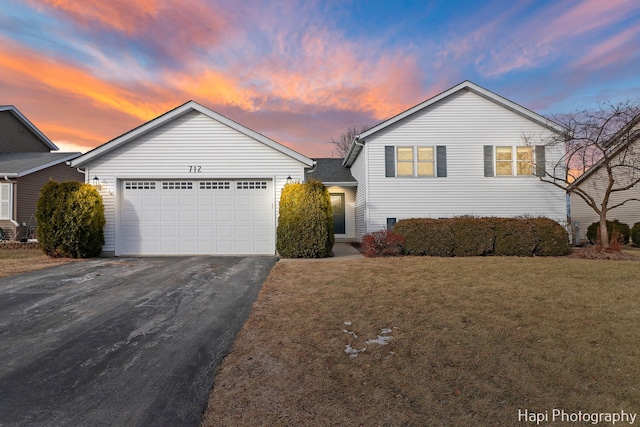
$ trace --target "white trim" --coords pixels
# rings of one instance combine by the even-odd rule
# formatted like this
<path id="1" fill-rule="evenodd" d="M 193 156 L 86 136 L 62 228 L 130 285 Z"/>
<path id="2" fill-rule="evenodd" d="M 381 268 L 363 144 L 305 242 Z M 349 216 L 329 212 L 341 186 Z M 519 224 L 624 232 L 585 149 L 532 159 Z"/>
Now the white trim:
<path id="1" fill-rule="evenodd" d="M 197 111 L 231 128 L 256 140 L 304 164 L 310 168 L 313 164 L 313 160 L 275 141 L 205 107 L 194 101 L 188 101 L 188 102 L 132 130 L 88 152 L 72 161 L 70 165 L 74 167 L 79 167 L 94 159 L 103 155 L 122 145 L 167 123 L 174 119 L 183 115 L 191 111 Z"/>

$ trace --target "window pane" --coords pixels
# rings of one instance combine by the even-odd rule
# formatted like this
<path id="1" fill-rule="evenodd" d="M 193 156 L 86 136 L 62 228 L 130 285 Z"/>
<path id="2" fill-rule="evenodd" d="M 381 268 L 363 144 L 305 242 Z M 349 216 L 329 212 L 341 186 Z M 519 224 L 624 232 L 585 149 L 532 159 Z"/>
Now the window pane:
<path id="1" fill-rule="evenodd" d="M 421 176 L 434 176 L 434 163 L 432 162 L 419 162 L 418 165 L 418 175 Z"/>
<path id="2" fill-rule="evenodd" d="M 434 152 L 433 147 L 419 147 L 418 150 L 418 160 L 431 160 L 431 162 L 434 158 Z"/>
<path id="3" fill-rule="evenodd" d="M 512 162 L 510 161 L 498 161 L 500 162 L 496 162 L 496 175 L 512 175 Z"/>
<path id="4" fill-rule="evenodd" d="M 496 147 L 496 159 L 499 160 L 512 160 L 512 147 Z"/>
<path id="5" fill-rule="evenodd" d="M 413 148 L 411 147 L 398 147 L 397 150 L 398 160 L 413 160 Z"/>
<path id="6" fill-rule="evenodd" d="M 531 175 L 533 174 L 533 170 L 532 163 L 530 162 L 518 162 L 517 165 L 517 174 L 520 175 Z"/>
<path id="7" fill-rule="evenodd" d="M 517 160 L 526 161 L 532 161 L 532 147 L 517 147 L 517 153 L 516 151 L 517 159 Z"/>
<path id="8" fill-rule="evenodd" d="M 397 167 L 397 175 L 400 176 L 413 176 L 413 162 L 398 162 Z"/>

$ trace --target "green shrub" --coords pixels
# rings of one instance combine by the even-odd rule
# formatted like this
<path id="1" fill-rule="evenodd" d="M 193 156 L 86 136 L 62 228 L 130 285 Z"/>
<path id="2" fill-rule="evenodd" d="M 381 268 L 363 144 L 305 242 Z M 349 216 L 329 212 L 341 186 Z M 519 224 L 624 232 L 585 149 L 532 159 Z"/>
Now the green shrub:
<path id="1" fill-rule="evenodd" d="M 452 219 L 451 228 L 454 239 L 454 247 L 453 256 L 480 256 L 491 255 L 494 250 L 495 239 L 494 218 L 461 217 Z"/>
<path id="2" fill-rule="evenodd" d="M 640 247 L 640 222 L 636 222 L 633 226 L 630 231 L 630 237 L 633 242 L 634 245 Z"/>
<path id="3" fill-rule="evenodd" d="M 450 227 L 450 221 L 425 218 L 399 220 L 394 227 L 394 232 L 401 235 L 405 238 L 405 253 L 408 255 L 421 255 L 447 257 L 453 255 L 454 245 L 454 237 Z"/>
<path id="4" fill-rule="evenodd" d="M 521 219 L 511 218 L 494 218 L 494 224 L 496 236 L 495 241 L 494 254 L 500 256 L 532 256 L 536 246 L 536 240 L 531 226 L 525 221 Z"/>
<path id="5" fill-rule="evenodd" d="M 542 217 L 540 218 L 530 218 L 524 219 L 530 226 L 533 232 L 535 238 L 536 244 L 534 251 L 534 255 L 539 256 L 564 256 L 571 252 L 567 230 L 554 220 Z"/>
<path id="6" fill-rule="evenodd" d="M 99 255 L 104 243 L 104 229 L 105 221 L 102 197 L 92 185 L 75 182 L 58 183 L 50 180 L 41 190 L 36 212 L 37 225 L 37 236 L 41 247 L 46 254 L 53 257 L 85 258 Z"/>
<path id="7" fill-rule="evenodd" d="M 331 256 L 334 242 L 333 217 L 329 193 L 325 186 L 319 181 L 312 181 L 307 183 L 297 184 L 286 184 L 282 191 L 279 207 L 279 217 L 277 231 L 277 250 L 282 257 L 289 258 L 319 258 Z"/>
<path id="8" fill-rule="evenodd" d="M 380 257 L 399 256 L 403 255 L 404 251 L 405 238 L 401 235 L 393 231 L 385 230 L 381 230 L 364 235 L 361 241 L 361 251 L 364 256 L 369 257 Z"/>
<path id="9" fill-rule="evenodd" d="M 628 244 L 630 236 L 630 227 L 626 224 L 619 221 L 616 219 L 612 221 L 607 221 L 607 230 L 610 237 L 614 229 L 619 232 L 618 237 L 620 243 Z M 587 238 L 590 243 L 596 244 L 598 240 L 598 236 L 599 222 L 593 222 L 587 229 Z"/>

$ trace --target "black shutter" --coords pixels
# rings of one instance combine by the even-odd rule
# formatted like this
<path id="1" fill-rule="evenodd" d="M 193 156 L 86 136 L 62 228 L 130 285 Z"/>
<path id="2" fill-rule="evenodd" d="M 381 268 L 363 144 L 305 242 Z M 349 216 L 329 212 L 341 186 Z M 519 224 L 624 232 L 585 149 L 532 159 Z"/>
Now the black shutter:
<path id="1" fill-rule="evenodd" d="M 494 177 L 494 158 L 493 154 L 494 150 L 494 147 L 490 145 L 484 145 L 484 177 Z"/>
<path id="2" fill-rule="evenodd" d="M 546 173 L 545 146 L 541 145 L 537 145 L 535 148 L 536 175 L 541 177 L 545 177 Z"/>
<path id="3" fill-rule="evenodd" d="M 395 146 L 385 146 L 385 177 L 395 177 L 396 173 L 395 168 Z"/>
<path id="4" fill-rule="evenodd" d="M 447 165 L 446 150 L 446 146 L 436 146 L 437 175 L 437 177 L 447 177 Z"/>

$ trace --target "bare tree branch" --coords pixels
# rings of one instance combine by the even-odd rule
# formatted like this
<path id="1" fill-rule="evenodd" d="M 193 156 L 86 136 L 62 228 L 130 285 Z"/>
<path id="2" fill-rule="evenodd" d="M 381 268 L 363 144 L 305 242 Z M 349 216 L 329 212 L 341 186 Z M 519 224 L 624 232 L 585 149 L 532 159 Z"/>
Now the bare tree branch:
<path id="1" fill-rule="evenodd" d="M 369 129 L 369 125 L 363 125 L 355 126 L 355 125 L 347 128 L 339 137 L 330 139 L 328 143 L 334 144 L 332 152 L 333 155 L 340 158 L 345 158 L 356 135 L 357 135 Z"/>

